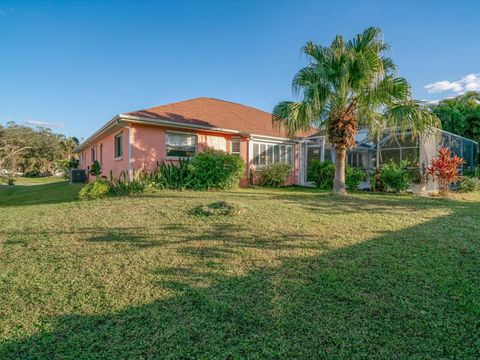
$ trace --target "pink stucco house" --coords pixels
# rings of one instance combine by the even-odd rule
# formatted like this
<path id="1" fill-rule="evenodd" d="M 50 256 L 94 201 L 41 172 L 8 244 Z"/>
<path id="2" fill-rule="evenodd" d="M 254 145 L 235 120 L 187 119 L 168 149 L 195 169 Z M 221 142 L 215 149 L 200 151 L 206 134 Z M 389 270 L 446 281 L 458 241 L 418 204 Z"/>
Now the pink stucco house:
<path id="1" fill-rule="evenodd" d="M 116 177 L 123 171 L 130 173 L 141 169 L 152 170 L 163 160 L 176 162 L 180 157 L 187 157 L 208 147 L 223 150 L 242 157 L 246 161 L 245 175 L 240 185 L 247 186 L 251 168 L 260 172 L 263 165 L 279 162 L 285 162 L 291 165 L 292 170 L 289 180 L 290 185 L 300 183 L 299 139 L 289 139 L 281 129 L 273 125 L 271 114 L 252 107 L 216 99 L 203 97 L 117 115 L 79 145 L 77 149 L 81 168 L 88 170 L 95 159 L 100 162 L 104 174 L 113 173 Z"/>

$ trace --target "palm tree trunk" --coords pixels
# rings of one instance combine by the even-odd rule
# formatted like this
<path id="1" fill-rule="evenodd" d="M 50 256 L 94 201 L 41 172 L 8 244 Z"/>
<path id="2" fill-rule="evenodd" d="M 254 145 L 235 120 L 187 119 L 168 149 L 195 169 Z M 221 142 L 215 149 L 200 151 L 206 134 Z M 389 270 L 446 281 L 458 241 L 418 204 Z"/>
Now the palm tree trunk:
<path id="1" fill-rule="evenodd" d="M 340 148 L 336 148 L 335 165 L 335 173 L 333 189 L 334 194 L 345 195 L 346 193 L 345 177 L 346 163 L 346 150 L 345 146 Z"/>

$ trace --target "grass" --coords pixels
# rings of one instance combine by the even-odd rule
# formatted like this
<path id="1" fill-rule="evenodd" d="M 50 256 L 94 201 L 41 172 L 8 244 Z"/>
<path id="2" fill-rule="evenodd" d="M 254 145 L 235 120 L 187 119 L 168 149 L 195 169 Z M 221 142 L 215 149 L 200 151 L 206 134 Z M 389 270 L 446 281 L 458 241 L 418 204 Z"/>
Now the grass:
<path id="1" fill-rule="evenodd" d="M 228 192 L 182 192 L 166 191 L 129 197 L 80 202 L 75 200 L 79 187 L 63 183 L 0 189 L 0 359 L 181 358 L 305 358 L 385 358 L 449 358 L 474 359 L 480 357 L 480 193 L 475 193 L 452 199 L 429 199 L 400 195 L 357 194 L 342 198 L 310 189 L 245 189 Z M 245 210 L 232 215 L 197 216 L 193 210 L 219 202 L 231 203 Z"/>

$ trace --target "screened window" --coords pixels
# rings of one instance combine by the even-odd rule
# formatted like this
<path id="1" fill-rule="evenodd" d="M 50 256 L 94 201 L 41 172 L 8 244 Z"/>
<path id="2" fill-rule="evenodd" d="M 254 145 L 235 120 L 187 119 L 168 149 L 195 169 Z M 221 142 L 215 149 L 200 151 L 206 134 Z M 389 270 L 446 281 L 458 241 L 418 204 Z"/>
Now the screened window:
<path id="1" fill-rule="evenodd" d="M 290 145 L 259 143 L 254 142 L 253 145 L 253 164 L 259 166 L 267 165 L 282 162 L 289 164 L 291 166 L 293 166 L 293 147 L 294 146 Z"/>
<path id="2" fill-rule="evenodd" d="M 197 135 L 193 134 L 174 132 L 166 132 L 166 156 L 171 157 L 190 157 L 196 153 L 197 149 Z"/>
<path id="3" fill-rule="evenodd" d="M 351 152 L 347 154 L 347 164 L 352 167 L 361 167 L 362 165 L 362 157 L 361 153 L 353 152 Z"/>
<path id="4" fill-rule="evenodd" d="M 115 135 L 115 152 L 114 154 L 115 158 L 121 158 L 123 155 L 123 133 L 122 133 Z"/>
<path id="5" fill-rule="evenodd" d="M 91 161 L 92 163 L 96 161 L 97 160 L 96 155 L 96 147 L 92 147 L 91 150 Z"/>
<path id="6" fill-rule="evenodd" d="M 231 141 L 231 154 L 238 155 L 240 155 L 241 151 L 241 142 L 240 138 L 232 138 Z"/>

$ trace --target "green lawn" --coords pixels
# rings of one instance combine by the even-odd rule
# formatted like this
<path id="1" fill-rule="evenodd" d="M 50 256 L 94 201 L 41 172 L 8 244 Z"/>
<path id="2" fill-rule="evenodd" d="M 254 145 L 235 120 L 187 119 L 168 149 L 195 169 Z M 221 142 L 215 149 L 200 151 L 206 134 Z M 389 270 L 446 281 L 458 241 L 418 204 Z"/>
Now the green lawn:
<path id="1" fill-rule="evenodd" d="M 199 358 L 209 359 L 266 358 L 361 358 L 474 359 L 480 357 L 480 194 L 464 195 L 453 200 L 415 198 L 405 195 L 354 194 L 344 199 L 314 190 L 296 188 L 275 190 L 249 189 L 227 192 L 180 192 L 166 191 L 129 197 L 83 202 L 75 200 L 80 187 L 62 183 L 0 188 L 0 359 L 102 359 Z M 191 213 L 196 207 L 222 200 L 231 202 L 246 210 L 238 215 L 202 217 Z"/>

